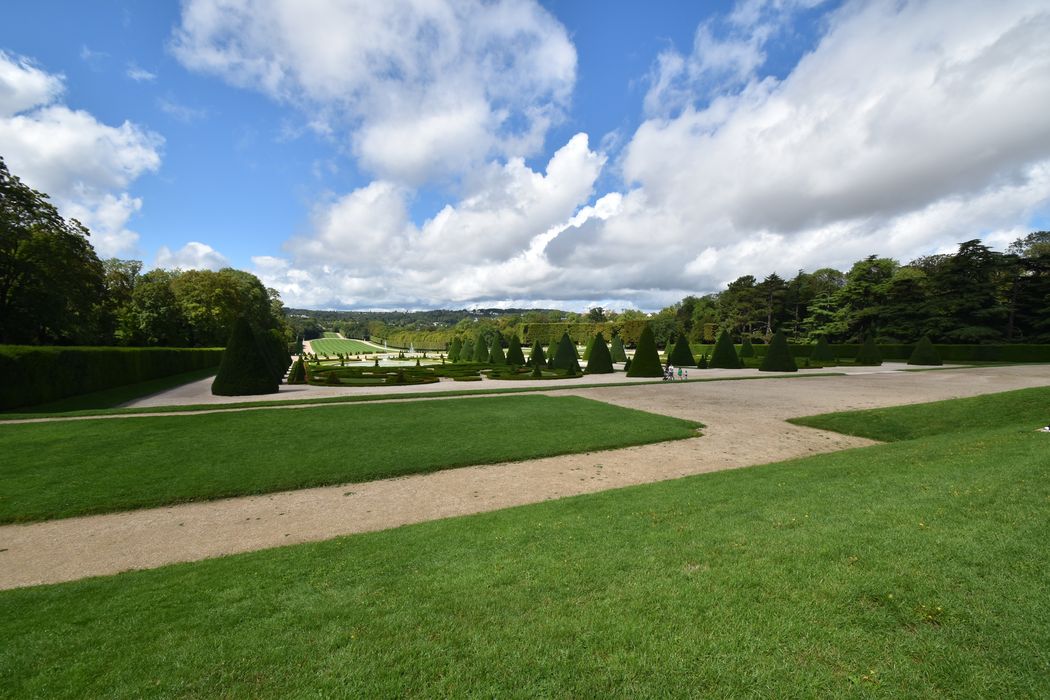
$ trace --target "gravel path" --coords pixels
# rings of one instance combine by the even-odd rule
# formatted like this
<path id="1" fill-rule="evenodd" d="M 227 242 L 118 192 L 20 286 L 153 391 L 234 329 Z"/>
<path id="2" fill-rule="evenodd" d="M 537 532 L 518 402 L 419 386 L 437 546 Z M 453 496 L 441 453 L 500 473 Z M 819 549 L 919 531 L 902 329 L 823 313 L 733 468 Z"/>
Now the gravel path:
<path id="1" fill-rule="evenodd" d="M 783 419 L 823 412 L 905 404 L 1050 384 L 1050 366 L 1015 366 L 915 373 L 879 372 L 847 376 L 608 387 L 562 391 L 618 405 L 699 421 L 706 425 L 702 438 L 601 452 L 465 468 L 380 481 L 29 524 L 0 527 L 0 589 L 56 582 L 334 537 L 649 482 L 868 445 L 871 441 L 790 425 Z"/>

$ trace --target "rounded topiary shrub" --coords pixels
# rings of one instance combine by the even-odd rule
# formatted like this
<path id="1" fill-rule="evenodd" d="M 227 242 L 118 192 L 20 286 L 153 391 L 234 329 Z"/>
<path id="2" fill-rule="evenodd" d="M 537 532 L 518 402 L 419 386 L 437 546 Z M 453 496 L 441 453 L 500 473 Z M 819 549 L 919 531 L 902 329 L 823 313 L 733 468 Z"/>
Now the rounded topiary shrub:
<path id="1" fill-rule="evenodd" d="M 235 396 L 277 393 L 279 389 L 279 379 L 274 373 L 274 366 L 246 319 L 240 317 L 234 324 L 217 373 L 211 388 L 213 395 Z"/>
<path id="2" fill-rule="evenodd" d="M 910 365 L 939 366 L 943 364 L 939 354 L 928 336 L 923 336 L 918 343 L 906 363 Z"/>
<path id="3" fill-rule="evenodd" d="M 575 345 L 567 333 L 564 333 L 557 346 L 551 365 L 553 369 L 571 370 L 577 374 L 580 370 Z"/>
<path id="4" fill-rule="evenodd" d="M 741 368 L 740 360 L 727 331 L 723 330 L 719 336 L 709 362 L 709 367 L 714 368 L 737 369 Z"/>
<path id="5" fill-rule="evenodd" d="M 688 340 L 684 334 L 680 334 L 677 341 L 669 353 L 668 360 L 672 365 L 681 366 L 696 366 L 697 364 L 689 346 Z"/>
<path id="6" fill-rule="evenodd" d="M 537 339 L 534 343 L 531 350 L 529 360 L 529 364 L 538 367 L 547 363 L 547 359 L 541 344 Z"/>
<path id="7" fill-rule="evenodd" d="M 614 371 L 611 355 L 602 333 L 598 332 L 590 344 L 590 349 L 589 358 L 585 372 L 587 374 L 598 374 L 613 373 Z"/>
<path id="8" fill-rule="evenodd" d="M 855 361 L 855 365 L 872 366 L 879 366 L 883 363 L 881 353 L 872 336 L 866 336 L 862 346 L 858 352 Z"/>
<path id="9" fill-rule="evenodd" d="M 777 331 L 774 335 L 768 347 L 767 352 L 760 367 L 760 371 L 793 372 L 797 371 L 798 369 L 791 355 L 787 340 L 785 334 L 781 331 Z"/>
<path id="10" fill-rule="evenodd" d="M 514 334 L 509 342 L 508 349 L 506 355 L 506 364 L 513 365 L 522 366 L 526 364 L 518 336 Z"/>
<path id="11" fill-rule="evenodd" d="M 819 362 L 835 362 L 837 359 L 833 350 L 825 337 L 819 337 L 809 356 L 813 360 Z"/>
<path id="12" fill-rule="evenodd" d="M 618 336 L 613 336 L 610 347 L 610 352 L 613 362 L 626 362 L 627 360 L 626 352 L 621 338 Z"/>
<path id="13" fill-rule="evenodd" d="M 651 328 L 647 323 L 641 333 L 633 359 L 627 372 L 627 377 L 663 377 L 663 372 L 653 333 Z"/>

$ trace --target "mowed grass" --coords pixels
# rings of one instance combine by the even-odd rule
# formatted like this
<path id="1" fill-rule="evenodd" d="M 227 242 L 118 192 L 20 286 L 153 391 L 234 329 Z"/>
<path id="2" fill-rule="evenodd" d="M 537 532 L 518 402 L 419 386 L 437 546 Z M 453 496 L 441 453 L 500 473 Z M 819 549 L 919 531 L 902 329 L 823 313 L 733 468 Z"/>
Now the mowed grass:
<path id="1" fill-rule="evenodd" d="M 501 462 L 604 449 L 697 436 L 698 424 L 576 397 L 516 396 L 509 397 L 248 411 L 211 414 L 0 425 L 0 522 L 22 522 L 331 484 L 365 481 L 474 464 Z"/>
<path id="2" fill-rule="evenodd" d="M 1050 563 L 1050 467 L 1046 458 L 1049 436 L 1031 431 L 1025 422 L 1002 426 L 971 425 L 964 431 L 748 469 L 729 471 L 364 535 L 86 581 L 0 593 L 0 693 L 15 697 L 179 696 L 184 697 L 394 696 L 573 697 L 1050 697 Z"/>
<path id="3" fill-rule="evenodd" d="M 372 354 L 384 352 L 381 348 L 378 348 L 374 345 L 357 340 L 350 339 L 330 338 L 326 337 L 322 339 L 317 339 L 310 341 L 310 345 L 314 353 L 320 355 L 332 355 L 346 353 L 361 353 Z"/>

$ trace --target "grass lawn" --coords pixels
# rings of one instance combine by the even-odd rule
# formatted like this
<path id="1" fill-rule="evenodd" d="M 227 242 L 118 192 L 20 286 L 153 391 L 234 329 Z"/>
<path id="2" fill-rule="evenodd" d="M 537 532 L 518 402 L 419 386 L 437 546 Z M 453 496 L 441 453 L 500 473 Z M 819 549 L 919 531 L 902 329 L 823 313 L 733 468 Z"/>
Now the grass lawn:
<path id="1" fill-rule="evenodd" d="M 0 471 L 0 522 L 19 522 L 340 483 L 364 481 L 467 465 L 518 460 L 693 437 L 698 424 L 576 397 L 514 396 L 486 399 L 469 399 L 208 414 L 28 424 L 0 424 L 0 451 L 5 456 Z"/>
<path id="2" fill-rule="evenodd" d="M 384 351 L 374 345 L 357 340 L 349 339 L 329 338 L 326 333 L 326 338 L 309 341 L 314 354 L 325 355 L 333 355 L 341 353 L 361 353 L 372 354 Z"/>
<path id="3" fill-rule="evenodd" d="M 290 696 L 733 697 L 1050 697 L 1050 494 L 1047 455 L 1050 436 L 1031 431 L 1028 419 L 1006 425 L 979 420 L 962 431 L 772 465 L 712 474 L 333 540 L 66 584 L 0 592 L 0 694 L 19 697 L 156 696 L 286 697 Z M 934 425 L 945 405 L 906 408 L 911 420 Z"/>

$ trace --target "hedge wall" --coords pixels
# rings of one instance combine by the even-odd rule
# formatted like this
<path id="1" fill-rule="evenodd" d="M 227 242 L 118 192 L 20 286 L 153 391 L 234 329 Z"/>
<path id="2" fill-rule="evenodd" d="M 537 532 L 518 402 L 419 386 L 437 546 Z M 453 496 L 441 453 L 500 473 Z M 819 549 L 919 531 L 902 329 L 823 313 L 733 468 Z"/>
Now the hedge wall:
<path id="1" fill-rule="evenodd" d="M 1019 344 L 1001 345 L 952 345 L 936 344 L 935 348 L 943 362 L 979 362 L 983 361 L 1018 362 L 1050 362 L 1050 345 Z M 880 344 L 878 346 L 884 361 L 907 361 L 914 350 L 916 344 Z M 830 346 L 838 359 L 851 360 L 855 358 L 861 346 L 860 344 L 834 344 Z M 815 344 L 789 344 L 793 357 L 808 357 Z M 757 357 L 764 357 L 769 346 L 755 344 L 754 348 Z"/>
<path id="2" fill-rule="evenodd" d="M 201 369 L 219 366 L 223 348 L 141 348 L 24 346 L 0 345 L 0 411 L 44 403 L 67 397 Z"/>

